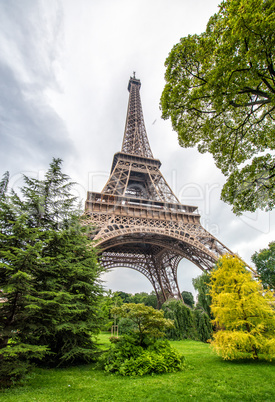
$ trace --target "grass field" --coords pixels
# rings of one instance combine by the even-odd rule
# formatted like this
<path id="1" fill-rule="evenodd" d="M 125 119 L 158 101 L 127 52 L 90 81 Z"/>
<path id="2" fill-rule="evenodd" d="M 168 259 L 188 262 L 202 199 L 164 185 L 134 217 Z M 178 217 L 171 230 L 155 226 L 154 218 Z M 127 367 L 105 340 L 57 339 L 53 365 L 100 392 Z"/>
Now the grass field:
<path id="1" fill-rule="evenodd" d="M 92 365 L 82 366 L 66 369 L 36 369 L 32 374 L 27 385 L 0 392 L 0 401 L 19 402 L 29 402 L 33 401 L 44 402 L 72 402 L 91 401 L 118 402 L 163 401 L 167 402 L 182 401 L 275 401 L 275 364 L 263 361 L 256 362 L 250 361 L 226 362 L 220 359 L 211 349 L 209 345 L 198 342 L 186 340 L 170 343 L 186 357 L 187 367 L 183 372 L 160 375 L 131 378 L 107 374 L 97 369 Z M 99 338 L 105 347 L 108 343 L 108 335 L 102 334 Z"/>

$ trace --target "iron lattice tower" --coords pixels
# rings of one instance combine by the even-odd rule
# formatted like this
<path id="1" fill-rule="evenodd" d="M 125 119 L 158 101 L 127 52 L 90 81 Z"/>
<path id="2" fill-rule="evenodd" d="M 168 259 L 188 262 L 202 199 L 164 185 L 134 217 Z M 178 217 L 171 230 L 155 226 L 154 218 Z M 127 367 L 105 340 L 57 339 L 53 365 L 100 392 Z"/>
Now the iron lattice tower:
<path id="1" fill-rule="evenodd" d="M 88 192 L 85 208 L 88 223 L 92 223 L 95 228 L 92 237 L 97 243 L 100 253 L 101 265 L 108 269 L 116 267 L 128 267 L 139 271 L 149 279 L 157 295 L 159 306 L 170 297 L 181 298 L 180 292 L 177 280 L 177 267 L 182 258 L 188 259 L 204 271 L 210 270 L 219 257 L 230 250 L 221 243 L 201 226 L 197 207 L 181 204 L 169 186 L 159 169 L 161 165 L 160 161 L 154 158 L 149 143 L 145 127 L 140 97 L 140 80 L 136 78 L 130 77 L 128 88 L 129 99 L 125 129 L 121 152 L 114 155 L 110 176 L 102 192 Z"/>

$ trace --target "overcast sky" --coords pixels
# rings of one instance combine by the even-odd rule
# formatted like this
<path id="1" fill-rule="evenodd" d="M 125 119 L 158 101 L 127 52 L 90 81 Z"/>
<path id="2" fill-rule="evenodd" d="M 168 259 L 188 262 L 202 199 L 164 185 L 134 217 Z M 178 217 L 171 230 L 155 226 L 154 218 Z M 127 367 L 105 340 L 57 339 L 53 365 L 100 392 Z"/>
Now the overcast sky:
<path id="1" fill-rule="evenodd" d="M 218 9 L 218 0 L 9 0 L 0 0 L 0 174 L 10 170 L 12 186 L 20 185 L 22 173 L 42 178 L 53 157 L 63 158 L 63 171 L 78 183 L 76 192 L 84 202 L 88 190 L 101 191 L 108 177 L 114 153 L 121 149 L 128 99 L 127 85 L 130 76 L 135 71 L 142 84 L 141 97 L 147 133 L 154 157 L 161 160 L 163 174 L 182 203 L 199 206 L 203 226 L 233 251 L 237 253 L 249 264 L 251 255 L 275 239 L 275 213 L 246 213 L 237 218 L 231 211 L 231 207 L 220 200 L 220 193 L 224 179 L 214 164 L 211 155 L 201 155 L 194 149 L 183 149 L 178 145 L 177 134 L 173 132 L 169 121 L 162 120 L 159 107 L 160 97 L 164 86 L 165 60 L 173 46 L 185 35 L 204 32 L 207 21 Z M 136 271 L 124 268 L 114 270 L 103 277 L 107 288 L 129 292 L 151 291 L 152 287 L 148 280 Z M 193 291 L 191 280 L 202 272 L 194 265 L 184 260 L 179 264 L 178 277 L 181 290 Z"/>

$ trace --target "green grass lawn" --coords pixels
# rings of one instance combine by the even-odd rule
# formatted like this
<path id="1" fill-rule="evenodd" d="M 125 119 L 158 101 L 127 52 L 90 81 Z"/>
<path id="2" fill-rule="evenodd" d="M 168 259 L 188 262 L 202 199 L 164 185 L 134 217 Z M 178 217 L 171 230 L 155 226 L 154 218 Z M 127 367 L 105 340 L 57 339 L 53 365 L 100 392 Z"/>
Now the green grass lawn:
<path id="1" fill-rule="evenodd" d="M 227 362 L 216 356 L 208 344 L 188 340 L 171 342 L 174 347 L 186 357 L 187 367 L 183 372 L 160 375 L 131 378 L 108 374 L 96 369 L 94 365 L 82 366 L 66 369 L 35 369 L 26 385 L 0 392 L 0 401 L 23 402 L 40 401 L 58 402 L 91 401 L 118 402 L 163 401 L 168 402 L 181 401 L 275 401 L 275 364 L 263 361 L 256 362 L 250 361 Z M 104 346 L 108 346 L 108 335 L 102 334 L 100 339 Z"/>

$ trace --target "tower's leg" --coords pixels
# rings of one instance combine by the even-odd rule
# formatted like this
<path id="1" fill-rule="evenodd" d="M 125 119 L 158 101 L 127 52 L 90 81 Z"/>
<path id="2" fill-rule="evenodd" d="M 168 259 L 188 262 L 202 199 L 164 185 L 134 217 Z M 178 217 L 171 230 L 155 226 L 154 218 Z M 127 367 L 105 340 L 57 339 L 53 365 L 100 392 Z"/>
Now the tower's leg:
<path id="1" fill-rule="evenodd" d="M 149 273 L 150 280 L 155 290 L 157 296 L 158 302 L 158 308 L 166 301 L 173 298 L 182 299 L 179 288 L 177 280 L 177 267 L 181 257 L 174 254 L 169 251 L 164 249 L 159 254 L 152 256 L 152 255 L 147 257 L 147 269 Z"/>

